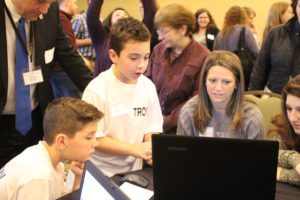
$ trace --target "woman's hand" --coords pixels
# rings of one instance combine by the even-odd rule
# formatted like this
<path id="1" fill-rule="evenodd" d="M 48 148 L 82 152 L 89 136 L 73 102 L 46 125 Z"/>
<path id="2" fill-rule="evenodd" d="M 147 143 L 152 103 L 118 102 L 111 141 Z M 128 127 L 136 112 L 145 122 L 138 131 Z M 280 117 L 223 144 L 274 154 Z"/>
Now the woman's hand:
<path id="1" fill-rule="evenodd" d="M 300 163 L 296 165 L 295 170 L 300 176 Z"/>
<path id="2" fill-rule="evenodd" d="M 276 178 L 278 182 L 280 180 L 280 176 L 282 169 L 281 167 L 277 167 L 277 178 Z"/>

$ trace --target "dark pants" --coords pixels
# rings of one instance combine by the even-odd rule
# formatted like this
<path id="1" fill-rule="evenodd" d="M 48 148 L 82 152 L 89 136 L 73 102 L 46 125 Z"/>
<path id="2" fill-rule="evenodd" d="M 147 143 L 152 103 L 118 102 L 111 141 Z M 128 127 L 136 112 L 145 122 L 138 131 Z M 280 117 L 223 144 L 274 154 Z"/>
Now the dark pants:
<path id="1" fill-rule="evenodd" d="M 79 90 L 65 72 L 61 71 L 57 72 L 52 72 L 50 75 L 50 81 L 52 88 L 53 93 L 55 98 L 66 97 L 64 96 L 71 97 L 72 97 L 80 99 L 82 95 L 81 91 Z"/>
<path id="2" fill-rule="evenodd" d="M 28 133 L 24 136 L 15 129 L 15 115 L 1 115 L 0 118 L 0 168 L 6 164 L 11 159 L 19 154 L 25 149 L 30 146 L 37 144 L 40 139 L 41 141 L 43 137 L 42 118 L 42 113 L 40 107 L 37 107 L 32 113 L 32 127 Z"/>

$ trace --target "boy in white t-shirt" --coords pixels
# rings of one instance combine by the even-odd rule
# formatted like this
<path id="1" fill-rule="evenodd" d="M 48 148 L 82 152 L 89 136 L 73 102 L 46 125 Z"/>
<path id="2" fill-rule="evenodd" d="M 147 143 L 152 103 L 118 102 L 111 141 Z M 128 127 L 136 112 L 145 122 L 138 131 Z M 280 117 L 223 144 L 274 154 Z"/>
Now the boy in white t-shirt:
<path id="1" fill-rule="evenodd" d="M 49 104 L 46 110 L 43 123 L 44 133 L 44 141 L 40 141 L 37 145 L 32 146 L 26 149 L 20 154 L 7 163 L 0 171 L 0 199 L 5 200 L 31 200 L 35 199 L 42 200 L 53 200 L 58 198 L 67 193 L 68 188 L 64 182 L 65 173 L 63 161 L 72 160 L 71 165 L 71 169 L 75 175 L 75 179 L 73 189 L 79 188 L 80 181 L 82 172 L 83 162 L 88 159 L 94 151 L 97 143 L 95 136 L 96 129 L 98 121 L 103 115 L 97 108 L 81 100 L 67 97 L 65 97 L 53 101 Z"/>
<path id="2" fill-rule="evenodd" d="M 143 23 L 133 18 L 120 19 L 112 28 L 110 38 L 110 47 L 109 54 L 113 64 L 110 69 L 102 73 L 91 82 L 84 91 L 82 99 L 94 105 L 104 113 L 104 117 L 98 124 L 96 135 L 98 143 L 97 150 L 92 156 L 92 160 L 97 167 L 103 171 L 106 175 L 110 176 L 119 173 L 142 169 L 143 159 L 152 164 L 151 134 L 162 132 L 163 119 L 155 86 L 148 78 L 143 75 L 147 67 L 150 54 L 150 33 Z"/>

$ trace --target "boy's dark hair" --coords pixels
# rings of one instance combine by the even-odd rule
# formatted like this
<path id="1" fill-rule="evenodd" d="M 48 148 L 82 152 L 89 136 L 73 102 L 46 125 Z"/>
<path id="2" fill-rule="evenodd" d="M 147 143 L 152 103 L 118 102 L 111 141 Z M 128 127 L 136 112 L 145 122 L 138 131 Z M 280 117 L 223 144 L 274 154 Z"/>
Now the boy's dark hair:
<path id="1" fill-rule="evenodd" d="M 101 119 L 103 115 L 96 107 L 82 100 L 69 97 L 63 97 L 52 101 L 48 104 L 43 120 L 44 136 L 44 140 L 49 144 L 53 144 L 55 137 L 58 133 L 62 133 L 66 134 L 70 138 L 74 137 L 76 133 L 84 128 L 84 126 L 90 122 Z"/>
<path id="2" fill-rule="evenodd" d="M 119 57 L 121 51 L 124 47 L 125 44 L 130 40 L 142 42 L 146 42 L 151 40 L 151 35 L 149 31 L 145 25 L 140 21 L 131 17 L 127 17 L 129 18 L 123 18 L 118 20 L 113 26 L 111 30 L 110 37 L 110 49 L 113 49 Z"/>

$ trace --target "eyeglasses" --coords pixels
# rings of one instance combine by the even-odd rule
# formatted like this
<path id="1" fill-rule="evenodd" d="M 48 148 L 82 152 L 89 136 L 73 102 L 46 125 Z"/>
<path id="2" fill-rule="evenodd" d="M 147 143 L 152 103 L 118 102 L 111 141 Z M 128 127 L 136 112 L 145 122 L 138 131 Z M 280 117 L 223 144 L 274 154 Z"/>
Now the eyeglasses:
<path id="1" fill-rule="evenodd" d="M 208 19 L 210 17 L 198 17 L 198 19 Z"/>
<path id="2" fill-rule="evenodd" d="M 162 29 L 164 28 L 160 29 L 159 29 L 156 31 L 158 35 L 165 35 L 169 33 L 171 30 L 172 32 L 172 28 Z"/>

